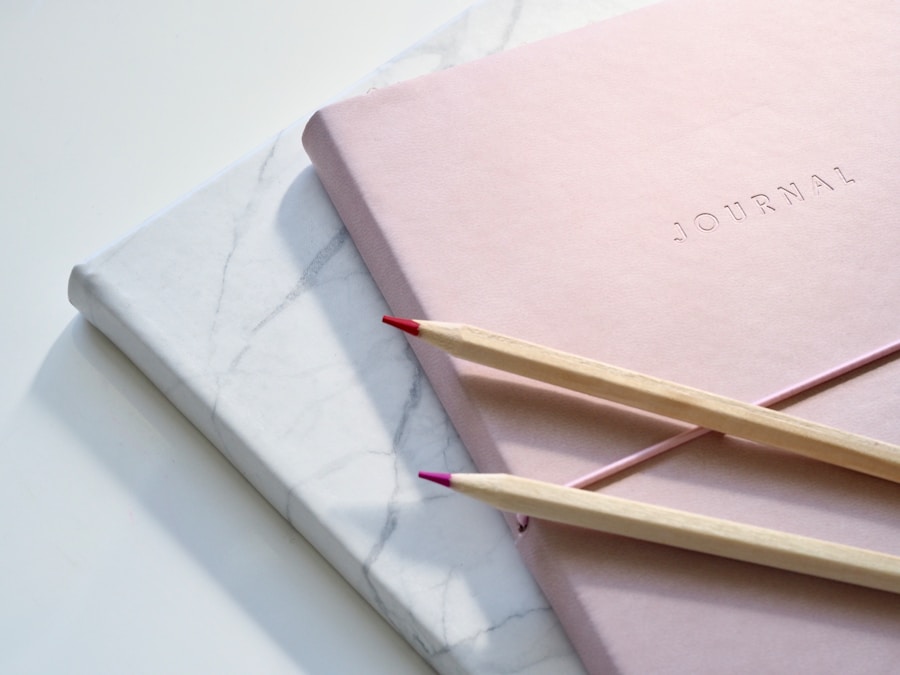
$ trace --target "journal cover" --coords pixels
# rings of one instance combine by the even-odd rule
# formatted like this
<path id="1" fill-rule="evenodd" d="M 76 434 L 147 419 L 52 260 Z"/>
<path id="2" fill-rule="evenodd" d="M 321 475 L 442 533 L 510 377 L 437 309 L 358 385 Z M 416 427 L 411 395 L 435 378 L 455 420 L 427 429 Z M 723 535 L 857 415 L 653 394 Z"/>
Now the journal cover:
<path id="1" fill-rule="evenodd" d="M 574 32 L 329 106 L 314 115 L 304 133 L 305 148 L 395 315 L 469 323 L 743 400 L 755 401 L 900 338 L 900 210 L 895 199 L 900 183 L 900 5 L 880 0 L 859 3 L 673 0 Z M 596 672 L 889 672 L 900 658 L 900 599 L 891 594 L 542 522 L 532 522 L 516 543 L 590 671 Z M 899 486 L 745 441 L 710 434 L 595 487 L 607 493 L 897 554 L 900 550 Z M 563 483 L 683 430 L 677 423 L 459 361 L 414 340 L 417 355 L 479 469 L 518 474 Z M 790 400 L 789 413 L 896 443 L 900 441 L 900 361 L 889 358 Z"/>

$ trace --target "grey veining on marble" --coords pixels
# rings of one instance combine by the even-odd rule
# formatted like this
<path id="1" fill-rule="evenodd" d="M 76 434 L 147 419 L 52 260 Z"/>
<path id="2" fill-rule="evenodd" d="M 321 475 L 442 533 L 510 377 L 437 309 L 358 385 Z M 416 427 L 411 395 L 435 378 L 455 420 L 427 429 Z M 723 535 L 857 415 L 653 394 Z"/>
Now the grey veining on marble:
<path id="1" fill-rule="evenodd" d="M 550 608 L 519 559 L 510 532 L 497 512 L 471 501 L 422 489 L 417 470 L 470 471 L 471 462 L 400 333 L 379 323 L 386 306 L 301 149 L 302 119 L 175 205 L 72 272 L 69 295 L 84 315 L 113 341 L 379 612 L 440 672 L 580 673 L 581 667 Z M 645 3 L 498 1 L 478 3 L 469 12 L 356 85 L 347 95 L 443 68 L 616 14 Z"/>

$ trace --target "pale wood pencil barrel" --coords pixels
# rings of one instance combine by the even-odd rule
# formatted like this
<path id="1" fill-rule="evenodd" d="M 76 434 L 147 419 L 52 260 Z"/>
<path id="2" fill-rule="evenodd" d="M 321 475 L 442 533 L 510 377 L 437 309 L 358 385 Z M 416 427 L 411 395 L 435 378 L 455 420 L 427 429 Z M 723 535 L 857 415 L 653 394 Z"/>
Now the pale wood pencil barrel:
<path id="1" fill-rule="evenodd" d="M 419 320 L 419 337 L 460 358 L 543 382 L 676 419 L 748 440 L 766 444 L 849 469 L 900 483 L 900 446 L 851 433 L 736 400 L 467 325 Z"/>
<path id="2" fill-rule="evenodd" d="M 534 517 L 681 548 L 900 594 L 900 557 L 864 549 L 715 518 L 504 474 L 454 474 L 451 479 L 452 488 L 504 511 L 524 513 Z"/>

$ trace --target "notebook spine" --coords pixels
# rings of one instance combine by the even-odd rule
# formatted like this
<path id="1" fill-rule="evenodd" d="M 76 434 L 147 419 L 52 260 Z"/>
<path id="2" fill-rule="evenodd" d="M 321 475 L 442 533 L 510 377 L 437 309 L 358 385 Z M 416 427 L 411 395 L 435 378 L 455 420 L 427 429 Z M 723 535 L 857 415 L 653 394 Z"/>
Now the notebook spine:
<path id="1" fill-rule="evenodd" d="M 358 179 L 351 160 L 346 155 L 330 117 L 335 111 L 326 107 L 314 114 L 304 130 L 303 144 L 327 193 L 355 243 L 367 267 L 393 313 L 406 316 L 430 316 L 429 308 L 424 306 L 403 270 L 404 266 L 383 234 L 385 228 L 379 225 L 380 214 L 375 211 L 365 196 L 365 188 Z M 463 389 L 458 362 L 439 350 L 413 341 L 410 345 L 429 381 L 443 383 L 435 391 L 466 448 L 479 447 L 483 451 L 471 459 L 481 472 L 510 472 L 510 467 L 500 453 L 479 411 Z M 518 531 L 518 522 L 509 515 L 506 519 L 511 531 Z"/>

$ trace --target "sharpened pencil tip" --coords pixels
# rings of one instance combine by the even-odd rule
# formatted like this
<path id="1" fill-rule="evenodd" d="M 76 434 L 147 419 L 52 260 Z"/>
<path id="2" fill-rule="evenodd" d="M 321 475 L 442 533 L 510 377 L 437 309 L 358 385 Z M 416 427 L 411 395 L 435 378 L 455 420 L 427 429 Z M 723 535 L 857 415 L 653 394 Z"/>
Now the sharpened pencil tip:
<path id="1" fill-rule="evenodd" d="M 451 487 L 451 474 L 434 472 L 421 471 L 417 474 L 420 478 L 434 482 L 447 487 Z"/>
<path id="2" fill-rule="evenodd" d="M 385 315 L 383 318 L 383 322 L 394 327 L 404 331 L 417 337 L 419 333 L 419 323 L 414 320 L 394 317 Z"/>

